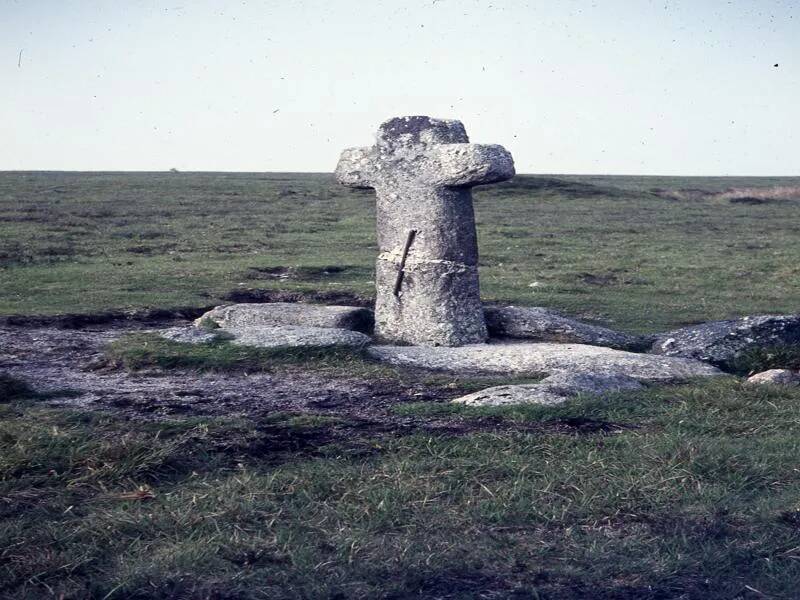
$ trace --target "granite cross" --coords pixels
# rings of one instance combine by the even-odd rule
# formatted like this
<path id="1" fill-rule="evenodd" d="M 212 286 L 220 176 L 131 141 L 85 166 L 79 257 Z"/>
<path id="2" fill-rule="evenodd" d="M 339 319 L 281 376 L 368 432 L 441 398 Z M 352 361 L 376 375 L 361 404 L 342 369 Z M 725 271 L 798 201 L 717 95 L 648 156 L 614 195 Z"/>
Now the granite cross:
<path id="1" fill-rule="evenodd" d="M 337 181 L 350 187 L 373 188 L 377 196 L 377 233 L 379 254 L 376 265 L 376 337 L 385 342 L 450 346 L 485 342 L 487 334 L 479 292 L 477 243 L 471 187 L 510 179 L 515 174 L 512 156 L 500 145 L 470 144 L 464 127 L 460 121 L 435 119 L 424 116 L 391 118 L 380 126 L 375 146 L 349 149 L 343 152 L 336 170 Z"/>

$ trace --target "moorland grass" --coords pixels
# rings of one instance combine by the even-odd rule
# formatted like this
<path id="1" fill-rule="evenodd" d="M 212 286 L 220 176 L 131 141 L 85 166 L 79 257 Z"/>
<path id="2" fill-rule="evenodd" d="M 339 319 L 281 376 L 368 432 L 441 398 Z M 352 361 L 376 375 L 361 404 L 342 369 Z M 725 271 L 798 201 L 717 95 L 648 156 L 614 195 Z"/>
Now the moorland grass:
<path id="1" fill-rule="evenodd" d="M 397 405 L 395 412 L 423 428 L 427 420 L 454 425 L 449 432 L 348 428 L 347 416 L 275 413 L 259 419 L 186 419 L 154 423 L 47 407 L 47 397 L 18 379 L 0 377 L 0 567 L 0 598 L 510 598 L 795 598 L 800 577 L 800 390 L 770 386 L 748 387 L 734 376 L 649 389 L 593 400 L 582 398 L 554 407 L 474 408 L 429 402 Z M 0 314 L 53 314 L 147 307 L 206 306 L 247 288 L 370 293 L 375 234 L 373 194 L 341 189 L 326 175 L 266 174 L 116 174 L 0 173 Z M 799 184 L 796 179 L 559 177 L 523 177 L 475 192 L 485 299 L 553 307 L 633 332 L 652 332 L 687 323 L 754 313 L 796 312 L 800 293 L 800 204 L 793 199 L 745 205 L 702 194 L 671 195 L 653 191 Z M 306 354 L 238 349 L 228 343 L 191 347 L 143 335 L 122 338 L 108 349 L 109 362 L 125 369 L 242 370 L 320 369 L 331 376 L 406 377 L 351 353 Z M 738 371 L 788 364 L 797 357 L 788 350 L 747 356 Z M 487 381 L 457 383 L 481 388 Z"/>
<path id="2" fill-rule="evenodd" d="M 371 296 L 375 253 L 374 194 L 340 187 L 326 174 L 104 173 L 0 173 L 0 315 L 74 313 L 146 307 L 209 306 L 234 291 L 265 288 L 316 291 L 345 291 Z M 651 190 L 722 190 L 732 187 L 800 186 L 799 178 L 517 177 L 508 183 L 475 189 L 481 259 L 482 296 L 489 301 L 554 307 L 633 332 L 653 332 L 689 323 L 748 314 L 794 312 L 800 301 L 800 201 L 782 198 L 756 205 L 739 204 L 708 195 L 683 200 L 656 194 Z"/>
<path id="3" fill-rule="evenodd" d="M 459 436 L 416 433 L 323 444 L 310 453 L 273 454 L 263 443 L 266 435 L 307 435 L 336 425 L 323 419 L 276 414 L 266 431 L 251 421 L 217 420 L 132 424 L 111 417 L 16 404 L 0 406 L 0 553 L 0 597 L 131 598 L 488 598 L 673 598 L 794 597 L 800 572 L 800 477 L 796 461 L 800 445 L 800 392 L 767 387 L 749 388 L 729 379 L 618 395 L 606 401 L 579 401 L 566 406 L 493 409 L 494 416 L 531 424 L 574 414 L 625 425 L 614 433 L 480 432 Z M 458 420 L 486 410 L 459 409 Z"/>

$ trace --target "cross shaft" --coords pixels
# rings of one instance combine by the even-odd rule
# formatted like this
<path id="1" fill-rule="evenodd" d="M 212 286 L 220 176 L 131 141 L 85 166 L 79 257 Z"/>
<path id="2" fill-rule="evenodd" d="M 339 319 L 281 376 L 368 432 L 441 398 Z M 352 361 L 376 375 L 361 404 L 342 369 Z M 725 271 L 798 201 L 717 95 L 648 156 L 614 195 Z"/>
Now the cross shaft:
<path id="1" fill-rule="evenodd" d="M 343 152 L 336 170 L 337 179 L 346 186 L 375 189 L 377 198 L 377 226 L 379 254 L 376 264 L 376 335 L 386 342 L 454 346 L 485 341 L 487 336 L 479 292 L 477 243 L 471 187 L 508 179 L 514 175 L 513 158 L 502 146 L 471 144 L 461 122 L 420 117 L 403 117 L 388 120 L 379 129 L 376 143 L 373 147 L 348 149 Z"/>

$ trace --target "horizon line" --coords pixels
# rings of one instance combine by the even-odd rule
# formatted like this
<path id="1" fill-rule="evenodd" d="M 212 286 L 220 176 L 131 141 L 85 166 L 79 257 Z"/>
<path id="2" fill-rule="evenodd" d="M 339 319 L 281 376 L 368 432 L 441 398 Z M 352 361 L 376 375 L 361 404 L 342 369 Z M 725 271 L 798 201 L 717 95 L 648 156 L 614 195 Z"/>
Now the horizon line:
<path id="1" fill-rule="evenodd" d="M 13 174 L 59 173 L 66 174 L 72 173 L 77 174 L 171 174 L 175 175 L 184 174 L 264 174 L 287 175 L 334 175 L 334 171 L 249 171 L 229 170 L 225 171 L 209 170 L 150 170 L 146 169 L 116 170 L 79 170 L 51 169 L 12 169 L 8 170 L 0 170 L 0 175 Z M 800 174 L 794 175 L 768 175 L 758 174 L 736 175 L 728 174 L 720 175 L 698 174 L 653 174 L 617 173 L 561 173 L 547 172 L 537 173 L 529 172 L 523 173 L 519 172 L 513 176 L 538 177 L 637 177 L 651 178 L 668 177 L 691 178 L 800 178 Z"/>

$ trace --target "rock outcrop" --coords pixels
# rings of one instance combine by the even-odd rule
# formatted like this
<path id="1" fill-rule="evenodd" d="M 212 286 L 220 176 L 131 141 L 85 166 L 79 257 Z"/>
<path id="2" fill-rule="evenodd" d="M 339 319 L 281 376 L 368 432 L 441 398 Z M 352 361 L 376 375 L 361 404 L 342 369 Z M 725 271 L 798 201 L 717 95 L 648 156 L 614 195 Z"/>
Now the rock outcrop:
<path id="1" fill-rule="evenodd" d="M 373 323 L 373 312 L 367 308 L 347 306 L 336 306 L 296 303 L 274 302 L 276 303 L 245 303 L 219 306 L 206 313 L 196 320 L 195 324 L 202 327 L 213 326 L 225 329 L 234 329 L 241 330 L 254 327 L 268 327 L 289 326 L 348 329 L 365 333 L 371 330 Z"/>
<path id="2" fill-rule="evenodd" d="M 626 350 L 646 350 L 648 339 L 619 332 L 606 328 L 581 322 L 564 316 L 555 310 L 539 307 L 520 307 L 512 306 L 504 307 L 484 306 L 484 312 L 490 337 L 524 339 L 540 341 L 587 344 Z"/>
<path id="3" fill-rule="evenodd" d="M 687 327 L 658 335 L 650 351 L 651 353 L 666 356 L 690 358 L 706 361 L 725 369 L 734 368 L 736 358 L 749 350 L 796 344 L 800 344 L 800 315 L 763 315 L 744 317 L 740 319 L 710 322 Z"/>
<path id="4" fill-rule="evenodd" d="M 264 348 L 329 348 L 333 347 L 362 348 L 371 342 L 371 338 L 365 334 L 347 329 L 324 327 L 279 326 L 253 326 L 245 328 L 205 329 L 195 326 L 169 328 L 158 332 L 160 336 L 173 341 L 192 344 L 208 343 L 217 340 L 224 340 L 236 345 Z"/>
<path id="5" fill-rule="evenodd" d="M 596 375 L 625 375 L 641 381 L 667 381 L 698 377 L 720 375 L 720 371 L 711 365 L 692 359 L 639 354 L 596 346 L 576 344 L 541 343 L 511 343 L 507 344 L 479 344 L 455 347 L 393 346 L 371 346 L 368 350 L 369 355 L 377 359 L 391 364 L 466 374 L 477 374 L 481 373 L 504 375 L 528 374 L 533 375 L 547 375 L 558 372 L 582 373 Z"/>
<path id="6" fill-rule="evenodd" d="M 361 348 L 370 343 L 371 338 L 364 334 L 346 329 L 334 328 L 289 326 L 275 327 L 262 327 L 242 329 L 226 329 L 233 337 L 231 344 L 238 345 L 265 348 L 323 348 L 338 347 Z"/>

